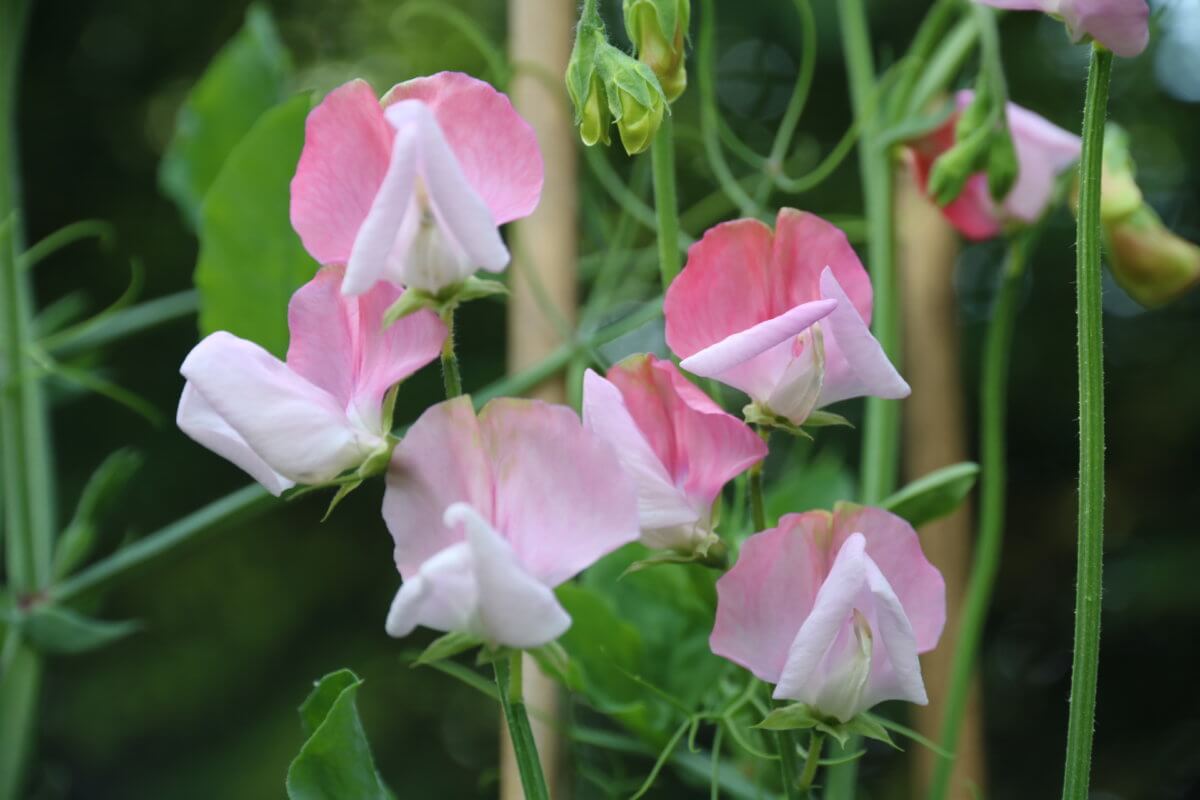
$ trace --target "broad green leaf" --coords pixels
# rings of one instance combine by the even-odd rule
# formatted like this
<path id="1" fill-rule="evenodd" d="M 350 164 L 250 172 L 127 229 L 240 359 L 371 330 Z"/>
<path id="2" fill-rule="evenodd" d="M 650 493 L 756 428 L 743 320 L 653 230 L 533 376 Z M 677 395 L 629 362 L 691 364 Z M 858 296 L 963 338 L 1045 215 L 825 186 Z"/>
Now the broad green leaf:
<path id="1" fill-rule="evenodd" d="M 141 627 L 139 622 L 133 621 L 115 622 L 91 619 L 71 610 L 54 606 L 40 606 L 21 619 L 20 626 L 29 642 L 37 649 L 46 653 L 69 654 L 81 653 L 101 647 L 129 635 Z"/>
<path id="2" fill-rule="evenodd" d="M 754 727 L 769 730 L 777 731 L 809 729 L 817 726 L 823 721 L 814 714 L 807 704 L 797 702 L 773 709 Z"/>
<path id="3" fill-rule="evenodd" d="M 290 800 L 388 800 L 391 796 L 378 775 L 355 703 L 356 693 L 362 682 L 352 671 L 344 669 L 322 677 L 299 710 L 302 726 L 309 737 L 289 767 L 286 786 Z"/>
<path id="4" fill-rule="evenodd" d="M 911 483 L 882 502 L 882 507 L 903 518 L 916 527 L 944 516 L 954 511 L 964 500 L 976 482 L 980 466 L 970 462 L 963 462 L 936 470 Z"/>
<path id="5" fill-rule="evenodd" d="M 287 305 L 292 293 L 313 276 L 318 266 L 306 253 L 291 226 L 289 216 L 289 186 L 303 144 L 305 119 L 310 107 L 310 96 L 302 95 L 291 99 L 264 113 L 229 156 L 204 200 L 199 234 L 200 251 L 195 280 L 200 296 L 200 327 L 204 335 L 221 329 L 255 342 L 282 358 L 288 344 Z"/>
<path id="6" fill-rule="evenodd" d="M 178 112 L 175 132 L 160 165 L 159 180 L 163 191 L 174 200 L 191 226 L 198 227 L 203 199 L 229 154 L 262 114 L 285 98 L 290 74 L 289 58 L 267 9 L 253 4 L 247 11 L 244 25 L 216 56 L 188 96 Z"/>

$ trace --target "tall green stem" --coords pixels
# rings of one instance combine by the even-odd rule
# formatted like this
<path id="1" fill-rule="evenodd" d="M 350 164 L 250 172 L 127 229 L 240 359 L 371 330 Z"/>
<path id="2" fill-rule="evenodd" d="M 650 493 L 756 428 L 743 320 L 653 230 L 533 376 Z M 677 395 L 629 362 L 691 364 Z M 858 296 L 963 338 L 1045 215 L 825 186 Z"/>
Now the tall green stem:
<path id="1" fill-rule="evenodd" d="M 868 258 L 874 291 L 874 334 L 893 363 L 898 365 L 900 351 L 899 320 L 894 259 L 893 202 L 893 177 L 887 151 L 879 145 L 880 116 L 873 113 L 872 105 L 876 100 L 876 77 L 865 10 L 863 0 L 842 0 L 839 7 L 844 52 L 855 116 L 862 125 L 859 151 L 861 177 L 868 231 Z M 898 471 L 899 406 L 897 401 L 868 397 L 864 422 L 860 495 L 864 503 L 877 503 L 894 490 Z"/>
<path id="2" fill-rule="evenodd" d="M 1099 214 L 1104 130 L 1113 54 L 1094 45 L 1091 56 L 1084 111 L 1076 246 L 1079 408 L 1079 461 L 1077 570 L 1074 646 L 1063 792 L 1063 800 L 1084 800 L 1088 793 L 1100 642 L 1104 496 L 1104 422 L 1100 219 Z"/>
<path id="3" fill-rule="evenodd" d="M 814 731 L 811 735 L 808 751 L 803 770 L 799 780 L 799 788 L 803 793 L 812 788 L 820 763 L 820 758 L 824 741 L 823 735 Z"/>
<path id="4" fill-rule="evenodd" d="M 29 7 L 27 0 L 0 0 L 0 355 L 3 359 L 4 386 L 0 388 L 0 472 L 3 488 L 7 587 L 20 597 L 45 585 L 52 575 L 54 490 L 51 470 L 48 417 L 41 381 L 27 359 L 34 340 L 32 328 L 32 293 L 28 272 L 21 271 L 17 257 L 24 247 L 20 215 L 19 160 L 16 139 L 16 101 L 22 44 Z M 0 800 L 18 797 L 30 750 L 41 681 L 41 658 L 21 640 L 18 632 L 9 626 L 3 647 L 7 665 L 0 683 Z"/>
<path id="5" fill-rule="evenodd" d="M 512 744 L 526 800 L 549 800 L 549 796 L 523 698 L 522 685 L 522 652 L 516 651 L 507 656 L 501 655 L 494 662 L 496 680 L 500 701 Z"/>
<path id="6" fill-rule="evenodd" d="M 678 244 L 679 218 L 676 191 L 675 160 L 673 125 L 670 114 L 663 116 L 661 125 L 651 145 L 651 155 L 657 227 L 657 238 L 660 272 L 664 293 L 680 270 L 680 254 Z"/>
<path id="7" fill-rule="evenodd" d="M 454 309 L 443 314 L 443 320 L 447 327 L 448 333 L 441 351 L 441 363 L 445 393 L 447 400 L 463 394 L 460 370 L 455 348 L 455 330 Z"/>
<path id="8" fill-rule="evenodd" d="M 940 734 L 942 750 L 953 752 L 956 748 L 973 671 L 999 565 L 1003 539 L 1006 483 L 1006 457 L 1005 438 L 1008 376 L 1012 337 L 1019 293 L 1024 274 L 1030 234 L 1023 234 L 1012 240 L 987 335 L 983 358 L 980 415 L 981 439 L 980 452 L 983 469 L 981 481 L 979 530 L 942 717 Z M 936 764 L 929 791 L 929 800 L 943 800 L 947 794 L 953 761 L 942 757 Z"/>

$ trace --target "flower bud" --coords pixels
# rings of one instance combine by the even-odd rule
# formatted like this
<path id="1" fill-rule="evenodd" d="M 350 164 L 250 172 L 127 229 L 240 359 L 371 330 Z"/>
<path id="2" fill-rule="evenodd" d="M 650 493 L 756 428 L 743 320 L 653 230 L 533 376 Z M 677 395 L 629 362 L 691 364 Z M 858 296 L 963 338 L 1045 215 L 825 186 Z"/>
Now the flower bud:
<path id="1" fill-rule="evenodd" d="M 667 101 L 672 102 L 682 94 L 687 84 L 684 43 L 690 16 L 690 0 L 624 0 L 624 13 L 626 30 L 640 60 L 654 72 L 659 81 Z"/>
<path id="2" fill-rule="evenodd" d="M 1114 123 L 1108 123 L 1105 128 L 1101 204 L 1101 220 L 1106 225 L 1113 224 L 1139 210 L 1143 204 L 1143 196 L 1135 181 L 1135 166 L 1129 151 L 1129 137 L 1126 131 Z"/>
<path id="3" fill-rule="evenodd" d="M 649 148 L 661 124 L 666 105 L 666 99 L 654 75 L 647 66 L 619 53 L 625 63 L 620 64 L 624 69 L 618 73 L 615 81 L 619 104 L 619 111 L 612 109 L 624 148 L 629 155 L 640 153 Z"/>
<path id="4" fill-rule="evenodd" d="M 927 195 L 939 206 L 944 207 L 954 201 L 962 192 L 968 180 L 986 165 L 988 137 L 971 137 L 956 144 L 935 160 L 929 174 L 927 186 Z"/>
<path id="5" fill-rule="evenodd" d="M 1154 308 L 1167 304 L 1185 293 L 1200 282 L 1200 247 L 1176 235 L 1164 225 L 1159 217 L 1148 205 L 1142 204 L 1138 209 L 1115 224 L 1105 226 L 1109 249 L 1111 271 L 1118 284 L 1143 307 Z"/>
<path id="6" fill-rule="evenodd" d="M 1012 189 L 1018 177 L 1019 165 L 1012 136 L 1006 125 L 992 133 L 987 156 L 987 178 L 989 191 L 993 200 L 1001 203 Z"/>
<path id="7" fill-rule="evenodd" d="M 567 90 L 575 109 L 575 124 L 580 127 L 581 138 L 585 145 L 592 146 L 599 140 L 609 145 L 608 128 L 612 120 L 603 80 L 596 68 L 597 52 L 608 46 L 602 22 L 597 17 L 584 14 L 576 31 L 576 41 L 569 60 L 566 75 Z"/>

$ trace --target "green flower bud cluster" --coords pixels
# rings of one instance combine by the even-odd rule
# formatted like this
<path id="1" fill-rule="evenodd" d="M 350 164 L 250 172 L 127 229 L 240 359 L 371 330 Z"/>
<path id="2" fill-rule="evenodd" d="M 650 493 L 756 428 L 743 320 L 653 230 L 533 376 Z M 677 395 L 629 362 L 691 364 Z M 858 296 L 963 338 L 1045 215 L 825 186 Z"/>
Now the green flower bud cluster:
<path id="1" fill-rule="evenodd" d="M 1128 133 L 1110 122 L 1105 132 L 1101 203 L 1101 221 L 1109 258 L 1109 267 L 1117 283 L 1142 306 L 1152 309 L 1169 303 L 1200 283 L 1200 246 L 1174 234 L 1145 201 L 1135 179 L 1135 166 L 1130 154 Z M 1077 186 L 1074 204 L 1077 208 Z"/>
<path id="2" fill-rule="evenodd" d="M 971 103 L 961 112 L 955 127 L 955 144 L 935 161 L 931 169 L 928 184 L 929 195 L 940 206 L 948 205 L 958 197 L 970 177 L 979 172 L 986 172 L 990 194 L 997 203 L 1006 198 L 1018 178 L 1018 162 L 1011 134 L 1008 127 L 1004 98 L 991 88 L 991 82 L 981 76 Z"/>
<path id="3" fill-rule="evenodd" d="M 624 0 L 624 17 L 626 29 L 640 61 L 648 66 L 656 75 L 668 102 L 672 102 L 682 94 L 687 84 L 685 61 L 685 41 L 690 19 L 690 0 Z"/>
<path id="4" fill-rule="evenodd" d="M 624 148 L 630 156 L 647 150 L 655 136 L 667 111 L 667 100 L 659 81 L 650 67 L 608 43 L 604 27 L 593 2 L 586 5 L 576 33 L 576 40 L 566 73 L 567 89 L 575 108 L 575 121 L 584 144 L 590 146 L 599 141 L 610 144 L 609 128 L 615 121 Z"/>

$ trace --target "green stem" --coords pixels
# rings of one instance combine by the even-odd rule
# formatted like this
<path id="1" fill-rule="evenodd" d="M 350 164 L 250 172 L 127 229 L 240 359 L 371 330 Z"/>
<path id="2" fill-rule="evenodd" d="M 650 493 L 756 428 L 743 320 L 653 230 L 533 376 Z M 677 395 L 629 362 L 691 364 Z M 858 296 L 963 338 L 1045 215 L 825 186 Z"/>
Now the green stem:
<path id="1" fill-rule="evenodd" d="M 1005 436 L 1009 364 L 1017 302 L 1024 274 L 1030 235 L 1022 234 L 1012 240 L 987 334 L 983 358 L 980 414 L 982 471 L 980 491 L 979 530 L 950 675 L 941 724 L 940 745 L 947 754 L 956 750 L 967 699 L 1001 555 L 1004 526 L 1006 480 Z M 929 800 L 943 800 L 947 795 L 953 760 L 944 756 L 937 761 L 929 789 Z"/>
<path id="2" fill-rule="evenodd" d="M 675 158 L 672 117 L 668 114 L 663 117 L 661 125 L 651 145 L 651 155 L 657 229 L 659 263 L 663 292 L 667 290 L 680 271 L 680 252 L 678 246 L 679 217 L 676 193 Z"/>
<path id="3" fill-rule="evenodd" d="M 767 523 L 765 509 L 763 476 L 764 468 L 764 461 L 759 461 L 748 470 L 748 492 L 752 523 L 756 533 L 767 529 Z M 758 432 L 763 441 L 769 444 L 770 432 L 768 428 L 758 428 Z"/>
<path id="4" fill-rule="evenodd" d="M 28 0 L 0 0 L 0 357 L 4 384 L 0 389 L 0 484 L 3 488 L 6 581 L 10 590 L 19 595 L 35 591 L 51 579 L 53 562 L 54 494 L 48 415 L 41 380 L 28 357 L 33 345 L 31 276 L 20 268 L 17 257 L 24 249 L 20 215 L 19 157 L 16 141 L 16 100 L 23 41 L 29 6 Z M 6 631 L 4 649 L 7 665 L 0 683 L 0 800 L 11 800 L 20 795 L 26 763 L 32 750 L 42 671 L 41 657 L 21 640 L 18 632 L 10 626 Z"/>
<path id="5" fill-rule="evenodd" d="M 517 650 L 507 657 L 501 656 L 494 661 L 495 674 L 499 697 L 512 744 L 524 793 L 527 800 L 549 800 L 549 795 L 539 759 L 536 744 L 522 697 L 521 652 Z"/>
<path id="6" fill-rule="evenodd" d="M 810 791 L 820 764 L 820 759 L 824 741 L 823 735 L 814 731 L 811 735 L 807 756 L 798 786 L 802 792 Z"/>
<path id="7" fill-rule="evenodd" d="M 63 358 L 98 347 L 195 313 L 198 306 L 198 293 L 194 290 L 187 290 L 147 301 L 116 312 L 104 318 L 52 333 L 41 340 L 38 345 L 55 358 Z"/>
<path id="8" fill-rule="evenodd" d="M 878 142 L 881 121 L 875 107 L 878 102 L 876 75 L 864 0 L 843 0 L 839 5 L 840 28 L 854 115 L 861 126 L 859 153 L 861 179 L 868 230 L 868 256 L 874 292 L 873 332 L 888 357 L 899 367 L 898 295 L 895 288 L 892 171 L 887 152 Z M 877 503 L 893 491 L 897 480 L 899 439 L 899 406 L 897 402 L 868 396 L 865 406 L 860 472 L 860 499 L 867 504 Z M 830 800 L 849 800 L 854 797 L 857 780 L 857 760 L 830 768 L 828 775 L 826 797 Z"/>
<path id="9" fill-rule="evenodd" d="M 1091 56 L 1084 111 L 1077 234 L 1076 240 L 1079 409 L 1079 458 L 1077 575 L 1073 661 L 1063 793 L 1064 800 L 1084 800 L 1088 793 L 1100 642 L 1104 496 L 1104 409 L 1103 385 L 1101 247 L 1099 214 L 1104 130 L 1113 55 L 1094 45 Z"/>
<path id="10" fill-rule="evenodd" d="M 459 396 L 463 393 L 459 365 L 455 350 L 455 335 L 454 310 L 452 309 L 443 314 L 443 320 L 446 325 L 448 333 L 441 351 L 441 363 L 445 393 L 447 399 Z"/>
<path id="11" fill-rule="evenodd" d="M 787 800 L 798 800 L 803 796 L 799 787 L 796 750 L 794 744 L 794 740 L 790 731 L 775 731 L 774 736 L 777 750 L 780 757 L 780 769 L 784 795 Z"/>

